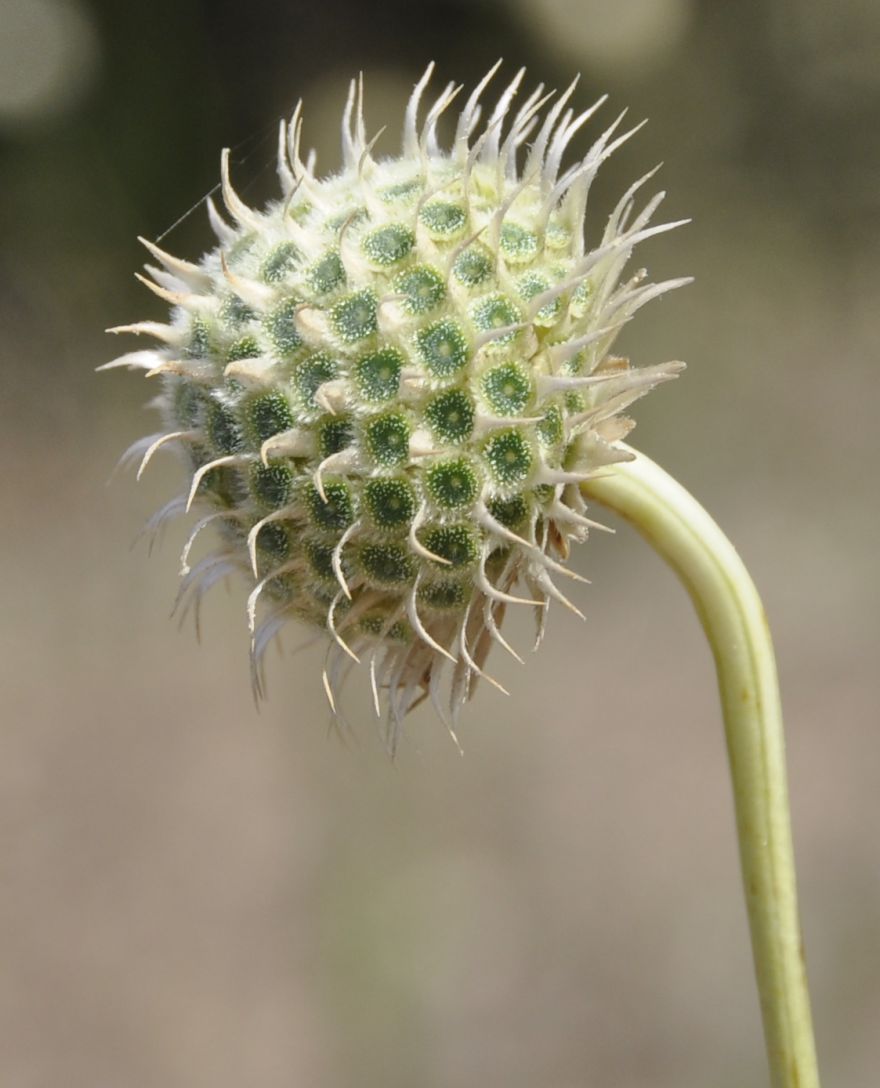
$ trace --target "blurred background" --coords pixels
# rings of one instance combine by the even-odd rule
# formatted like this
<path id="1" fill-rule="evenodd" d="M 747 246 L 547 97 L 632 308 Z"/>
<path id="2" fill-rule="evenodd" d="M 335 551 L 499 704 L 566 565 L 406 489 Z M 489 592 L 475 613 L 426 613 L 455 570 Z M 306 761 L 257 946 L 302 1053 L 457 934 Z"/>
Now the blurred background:
<path id="1" fill-rule="evenodd" d="M 145 517 L 179 489 L 176 462 L 157 458 L 143 482 L 107 478 L 122 448 L 155 425 L 142 406 L 153 391 L 132 374 L 92 370 L 127 347 L 101 330 L 164 311 L 132 278 L 145 257 L 134 236 L 158 237 L 216 184 L 221 146 L 235 146 L 235 181 L 252 203 L 271 195 L 276 121 L 304 97 L 307 137 L 324 172 L 338 168 L 337 121 L 351 74 L 366 72 L 368 128 L 397 130 L 406 93 L 431 57 L 439 76 L 472 84 L 498 56 L 557 88 L 581 71 L 580 103 L 611 93 L 602 120 L 625 105 L 651 123 L 603 169 L 592 204 L 594 228 L 629 182 L 662 159 L 667 215 L 694 223 L 639 250 L 654 279 L 693 273 L 696 284 L 644 310 L 619 343 L 639 363 L 687 359 L 688 373 L 638 406 L 635 442 L 695 491 L 734 539 L 762 589 L 777 641 L 787 724 L 796 841 L 821 1061 L 828 1085 L 875 1088 L 880 1054 L 880 856 L 877 511 L 880 204 L 880 7 L 865 0 L 741 0 L 458 0 L 321 0 L 150 0 L 0 0 L 0 312 L 3 551 L 0 908 L 0 1082 L 13 1088 L 234 1088 L 471 1088 L 496 1083 L 511 1088 L 735 1088 L 766 1083 L 712 662 L 687 599 L 669 571 L 625 525 L 581 549 L 586 625 L 556 609 L 543 650 L 525 669 L 499 657 L 494 665 L 514 698 L 481 689 L 464 716 L 462 758 L 427 709 L 414 713 L 397 763 L 387 760 L 362 686 L 347 695 L 350 737 L 329 731 L 317 649 L 270 660 L 270 700 L 258 715 L 250 701 L 242 586 L 207 601 L 202 645 L 168 619 L 184 526 L 173 527 L 158 552 L 129 544 Z M 213 243 L 202 206 L 167 235 L 167 248 L 193 259 Z"/>

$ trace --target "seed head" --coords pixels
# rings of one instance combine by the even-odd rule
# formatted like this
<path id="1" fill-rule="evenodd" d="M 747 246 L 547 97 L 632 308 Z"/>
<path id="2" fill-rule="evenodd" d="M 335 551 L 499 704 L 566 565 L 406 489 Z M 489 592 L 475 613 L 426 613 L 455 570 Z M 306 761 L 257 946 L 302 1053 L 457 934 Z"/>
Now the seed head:
<path id="1" fill-rule="evenodd" d="M 111 330 L 153 336 L 157 349 L 129 353 L 107 365 L 146 370 L 160 378 L 163 430 L 131 447 L 142 472 L 156 451 L 166 445 L 182 452 L 188 478 L 186 491 L 151 518 L 152 529 L 191 506 L 203 512 L 183 551 L 181 593 L 198 601 L 211 584 L 240 568 L 252 586 L 248 602 L 255 693 L 263 691 L 262 659 L 267 646 L 290 618 L 327 633 L 324 687 L 334 712 L 347 661 L 367 659 L 378 714 L 380 689 L 387 693 L 390 745 L 395 745 L 402 717 L 426 695 L 453 722 L 479 676 L 498 686 L 484 668 L 493 641 L 518 656 L 500 632 L 508 604 L 535 609 L 539 642 L 551 599 L 578 611 L 560 589 L 572 542 L 585 540 L 591 526 L 579 486 L 603 467 L 628 456 L 616 445 L 633 426 L 621 413 L 632 401 L 682 369 L 677 362 L 639 369 L 609 352 L 619 330 L 644 303 L 687 281 L 644 282 L 644 271 L 620 282 L 634 245 L 679 224 L 647 225 L 663 194 L 636 208 L 636 193 L 653 172 L 631 186 L 614 208 L 596 248 L 585 248 L 586 198 L 599 165 L 637 129 L 618 134 L 622 114 L 572 167 L 561 168 L 567 145 L 605 99 L 576 116 L 569 106 L 575 83 L 553 102 L 540 85 L 514 110 L 523 71 L 505 88 L 482 128 L 480 102 L 497 64 L 463 104 L 449 148 L 440 147 L 436 125 L 462 90 L 449 83 L 418 123 L 419 105 L 432 68 L 419 81 L 407 106 L 400 156 L 376 161 L 364 129 L 362 81 L 353 81 L 342 121 L 343 170 L 319 179 L 312 155 L 301 159 L 301 105 L 279 130 L 278 171 L 283 196 L 259 212 L 246 206 L 230 183 L 228 151 L 222 155 L 222 195 L 231 222 L 207 204 L 219 245 L 194 265 L 144 242 L 158 264 L 142 282 L 173 307 L 168 324 L 146 322 Z M 194 538 L 211 523 L 221 531 L 218 549 L 190 568 L 188 559 Z"/>

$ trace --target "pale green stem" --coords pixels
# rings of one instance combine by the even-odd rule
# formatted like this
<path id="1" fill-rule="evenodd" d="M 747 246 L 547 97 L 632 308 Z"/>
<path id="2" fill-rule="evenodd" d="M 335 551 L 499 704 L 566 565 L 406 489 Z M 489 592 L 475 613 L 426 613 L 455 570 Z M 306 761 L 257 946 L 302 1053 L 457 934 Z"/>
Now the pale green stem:
<path id="1" fill-rule="evenodd" d="M 614 466 L 582 488 L 585 495 L 615 511 L 634 526 L 678 574 L 690 594 L 714 654 L 721 696 L 733 789 L 743 880 L 772 1088 L 820 1088 L 797 903 L 795 868 L 786 778 L 782 716 L 773 647 L 763 607 L 752 579 L 731 543 L 693 497 L 653 461 L 634 451 L 635 460 Z"/>

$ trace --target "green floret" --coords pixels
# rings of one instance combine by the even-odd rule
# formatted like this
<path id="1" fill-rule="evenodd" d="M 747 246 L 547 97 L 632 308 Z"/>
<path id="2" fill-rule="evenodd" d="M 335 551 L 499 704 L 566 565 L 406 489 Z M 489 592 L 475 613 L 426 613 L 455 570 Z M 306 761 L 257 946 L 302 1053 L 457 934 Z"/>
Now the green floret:
<path id="1" fill-rule="evenodd" d="M 250 335 L 247 335 L 237 340 L 227 349 L 226 358 L 227 362 L 231 362 L 258 357 L 263 353 L 259 343 L 255 337 Z"/>
<path id="2" fill-rule="evenodd" d="M 248 494 L 246 485 L 242 483 L 241 476 L 237 469 L 232 466 L 226 465 L 212 468 L 201 479 L 198 489 L 198 495 L 209 495 L 212 501 L 216 504 L 229 509 L 233 509 L 240 506 L 242 502 L 247 501 Z M 202 467 L 199 458 L 193 463 L 198 467 Z"/>
<path id="3" fill-rule="evenodd" d="M 440 525 L 429 528 L 421 536 L 422 543 L 432 554 L 447 562 L 439 565 L 460 568 L 474 563 L 479 557 L 479 535 L 473 527 L 463 524 Z"/>
<path id="4" fill-rule="evenodd" d="M 354 521 L 354 503 L 350 487 L 343 481 L 323 481 L 323 487 L 326 498 L 322 498 L 315 484 L 309 480 L 304 489 L 304 499 L 312 525 L 317 529 L 337 531 L 345 530 Z"/>
<path id="5" fill-rule="evenodd" d="M 259 449 L 266 440 L 294 427 L 294 417 L 286 397 L 280 391 L 272 391 L 255 396 L 246 401 L 243 410 L 245 435 L 253 447 Z"/>
<path id="6" fill-rule="evenodd" d="M 396 396 L 399 389 L 400 373 L 405 360 L 402 354 L 394 348 L 384 348 L 378 351 L 361 357 L 355 364 L 353 370 L 354 383 L 360 396 L 369 403 L 380 403 Z"/>
<path id="7" fill-rule="evenodd" d="M 298 200 L 289 206 L 286 213 L 294 222 L 300 223 L 304 221 L 312 210 L 313 205 L 308 200 Z"/>
<path id="8" fill-rule="evenodd" d="M 183 430 L 189 430 L 195 427 L 199 420 L 204 403 L 204 397 L 199 387 L 187 380 L 176 378 L 170 382 L 173 417 L 178 427 Z"/>
<path id="9" fill-rule="evenodd" d="M 411 555 L 404 546 L 392 543 L 386 544 L 371 543 L 363 546 L 359 552 L 359 564 L 365 576 L 374 584 L 380 586 L 398 586 L 413 580 L 416 570 L 416 565 Z"/>
<path id="10" fill-rule="evenodd" d="M 500 293 L 479 299 L 470 309 L 470 317 L 475 327 L 482 332 L 500 329 L 520 322 L 521 316 L 520 311 L 510 299 Z M 492 345 L 499 346 L 511 343 L 515 339 L 517 330 L 512 330 L 490 341 Z"/>
<path id="11" fill-rule="evenodd" d="M 492 477 L 500 484 L 507 488 L 524 482 L 532 470 L 533 456 L 530 444 L 519 430 L 497 432 L 483 445 L 483 456 L 489 467 Z"/>
<path id="12" fill-rule="evenodd" d="M 508 498 L 494 498 L 488 502 L 487 507 L 492 517 L 508 529 L 515 530 L 525 525 L 529 516 L 529 504 L 521 493 Z"/>
<path id="13" fill-rule="evenodd" d="M 212 399 L 208 405 L 205 422 L 205 431 L 213 451 L 218 455 L 229 455 L 239 452 L 243 446 L 241 432 L 234 412 L 224 404 Z"/>
<path id="14" fill-rule="evenodd" d="M 288 504 L 291 498 L 294 484 L 294 472 L 287 464 L 273 463 L 266 465 L 258 463 L 251 467 L 249 484 L 251 493 L 260 506 L 271 509 L 276 509 Z"/>
<path id="15" fill-rule="evenodd" d="M 394 290 L 406 296 L 402 302 L 403 307 L 410 315 L 420 315 L 425 314 L 436 308 L 445 299 L 446 291 L 444 279 L 436 269 L 425 265 L 421 265 L 407 269 L 396 276 L 394 282 Z"/>
<path id="16" fill-rule="evenodd" d="M 332 566 L 333 546 L 325 543 L 321 540 L 309 539 L 304 542 L 304 551 L 311 573 L 324 582 L 336 582 L 336 576 Z"/>
<path id="17" fill-rule="evenodd" d="M 183 354 L 188 358 L 207 358 L 211 356 L 213 348 L 213 340 L 210 328 L 206 321 L 201 316 L 193 316 L 191 323 L 189 337 Z"/>
<path id="18" fill-rule="evenodd" d="M 325 220 L 324 227 L 338 234 L 345 225 L 352 226 L 361 222 L 369 218 L 366 207 L 361 206 L 347 208 L 343 211 Z"/>
<path id="19" fill-rule="evenodd" d="M 296 268 L 302 259 L 302 254 L 293 242 L 287 241 L 275 246 L 264 259 L 260 269 L 260 277 L 267 283 L 276 284 L 282 281 L 289 272 Z"/>
<path id="20" fill-rule="evenodd" d="M 560 408 L 553 404 L 545 413 L 544 417 L 536 426 L 536 431 L 540 442 L 546 446 L 557 445 L 562 442 L 564 437 L 563 418 Z"/>
<path id="21" fill-rule="evenodd" d="M 287 525 L 281 522 L 271 522 L 261 527 L 257 538 L 257 544 L 259 549 L 272 559 L 282 560 L 289 558 L 293 549 L 293 542 L 290 529 Z"/>
<path id="22" fill-rule="evenodd" d="M 415 237 L 412 231 L 403 224 L 391 223 L 372 231 L 364 237 L 361 244 L 363 251 L 370 261 L 379 266 L 391 266 L 405 259 L 412 250 L 415 243 Z"/>
<path id="23" fill-rule="evenodd" d="M 306 275 L 306 281 L 311 290 L 316 294 L 320 295 L 330 293 L 345 284 L 346 280 L 345 271 L 337 251 L 331 250 L 312 265 Z"/>
<path id="24" fill-rule="evenodd" d="M 318 406 L 315 399 L 315 395 L 322 384 L 335 378 L 338 372 L 338 363 L 325 353 L 319 352 L 306 358 L 295 366 L 291 380 L 291 384 L 301 404 L 308 409 L 316 409 Z"/>
<path id="25" fill-rule="evenodd" d="M 332 308 L 329 313 L 331 327 L 340 340 L 347 344 L 355 343 L 375 333 L 377 329 L 377 299 L 375 293 L 368 288 L 346 296 L 339 300 Z"/>
<path id="26" fill-rule="evenodd" d="M 484 374 L 481 383 L 481 392 L 493 412 L 499 416 L 517 416 L 522 414 L 531 397 L 531 384 L 528 376 L 523 367 L 513 361 L 492 368 Z"/>
<path id="27" fill-rule="evenodd" d="M 397 183 L 382 189 L 379 194 L 382 200 L 388 203 L 399 201 L 407 203 L 411 203 L 422 186 L 422 179 L 418 177 Z"/>
<path id="28" fill-rule="evenodd" d="M 479 487 L 478 475 L 472 463 L 467 458 L 455 458 L 432 464 L 425 472 L 425 484 L 427 492 L 436 506 L 446 510 L 453 510 L 471 505 L 476 499 Z"/>
<path id="29" fill-rule="evenodd" d="M 420 585 L 418 592 L 419 602 L 426 607 L 440 611 L 460 611 L 467 604 L 468 594 L 465 587 L 461 582 L 450 580 L 443 580 Z"/>
<path id="30" fill-rule="evenodd" d="M 363 633 L 375 636 L 380 636 L 382 632 L 385 622 L 385 616 L 373 614 L 362 617 L 358 622 L 358 629 Z"/>
<path id="31" fill-rule="evenodd" d="M 554 221 L 552 216 L 550 222 L 545 232 L 545 246 L 549 249 L 556 251 L 568 249 L 571 242 L 571 231 L 564 225 Z"/>
<path id="32" fill-rule="evenodd" d="M 396 621 L 388 626 L 388 615 L 380 612 L 373 612 L 361 618 L 358 622 L 358 629 L 364 633 L 376 636 L 384 636 L 391 641 L 406 642 L 411 638 L 412 632 L 408 625 L 402 621 Z"/>
<path id="33" fill-rule="evenodd" d="M 592 299 L 593 289 L 589 279 L 583 279 L 576 287 L 572 293 L 569 305 L 569 309 L 573 316 L 577 318 L 581 317 L 585 314 Z"/>
<path id="34" fill-rule="evenodd" d="M 411 432 L 411 426 L 406 416 L 399 412 L 390 412 L 373 418 L 366 423 L 364 430 L 365 445 L 368 454 L 374 463 L 383 468 L 393 468 L 407 461 L 409 456 L 409 440 Z"/>
<path id="35" fill-rule="evenodd" d="M 521 297 L 527 302 L 550 289 L 552 285 L 549 279 L 530 270 L 517 281 L 517 289 Z M 551 325 L 557 320 L 561 312 L 562 304 L 560 297 L 556 297 L 539 308 L 533 319 L 539 325 Z"/>
<path id="36" fill-rule="evenodd" d="M 439 240 L 450 239 L 461 232 L 467 222 L 467 215 L 465 209 L 458 204 L 448 201 L 435 200 L 425 204 L 419 214 L 419 218 L 430 234 Z"/>
<path id="37" fill-rule="evenodd" d="M 584 367 L 588 360 L 588 352 L 585 347 L 565 361 L 561 369 L 561 373 L 569 375 L 578 375 L 582 373 Z"/>
<path id="38" fill-rule="evenodd" d="M 522 264 L 529 263 L 537 256 L 539 249 L 539 240 L 537 235 L 517 224 L 511 223 L 504 223 L 501 228 L 500 235 L 500 248 L 509 264 Z"/>
<path id="39" fill-rule="evenodd" d="M 379 478 L 370 479 L 366 484 L 363 493 L 364 503 L 372 520 L 377 527 L 388 530 L 398 529 L 409 524 L 415 515 L 417 500 L 413 486 L 404 478 Z"/>
<path id="40" fill-rule="evenodd" d="M 463 442 L 472 434 L 475 412 L 473 401 L 467 393 L 459 389 L 452 389 L 439 394 L 429 401 L 425 409 L 425 419 L 437 441 L 445 445 L 453 445 Z"/>
<path id="41" fill-rule="evenodd" d="M 318 447 L 322 458 L 326 458 L 347 448 L 353 443 L 354 435 L 351 420 L 346 417 L 338 416 L 323 420 L 318 429 Z"/>
<path id="42" fill-rule="evenodd" d="M 280 355 L 284 356 L 292 354 L 302 346 L 303 341 L 296 327 L 296 312 L 301 303 L 299 299 L 292 297 L 284 300 L 264 318 L 264 326 L 275 351 Z"/>
<path id="43" fill-rule="evenodd" d="M 438 378 L 447 377 L 454 374 L 465 366 L 469 357 L 468 343 L 460 326 L 451 319 L 444 319 L 433 323 L 416 333 L 416 344 L 421 361 L 432 376 Z"/>
<path id="44" fill-rule="evenodd" d="M 235 294 L 229 294 L 221 304 L 218 315 L 223 323 L 232 328 L 237 328 L 245 324 L 256 316 L 255 311 Z"/>
<path id="45" fill-rule="evenodd" d="M 476 287 L 484 284 L 493 277 L 494 264 L 489 252 L 480 247 L 472 245 L 459 254 L 453 265 L 453 274 L 460 283 L 467 287 Z"/>

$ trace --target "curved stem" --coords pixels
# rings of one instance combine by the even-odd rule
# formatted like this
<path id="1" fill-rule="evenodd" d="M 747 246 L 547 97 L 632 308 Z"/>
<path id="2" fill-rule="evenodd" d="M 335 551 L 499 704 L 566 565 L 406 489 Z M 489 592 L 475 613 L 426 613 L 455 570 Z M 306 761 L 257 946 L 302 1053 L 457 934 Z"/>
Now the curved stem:
<path id="1" fill-rule="evenodd" d="M 797 904 L 795 870 L 785 766 L 782 716 L 772 641 L 758 592 L 733 546 L 697 501 L 662 469 L 645 456 L 632 451 L 636 459 L 610 467 L 604 475 L 582 486 L 585 495 L 612 509 L 629 521 L 676 571 L 691 596 L 714 655 L 722 703 L 735 806 L 743 880 L 772 1088 L 820 1088 Z"/>

